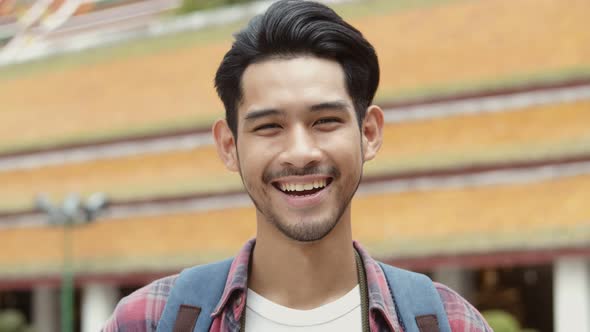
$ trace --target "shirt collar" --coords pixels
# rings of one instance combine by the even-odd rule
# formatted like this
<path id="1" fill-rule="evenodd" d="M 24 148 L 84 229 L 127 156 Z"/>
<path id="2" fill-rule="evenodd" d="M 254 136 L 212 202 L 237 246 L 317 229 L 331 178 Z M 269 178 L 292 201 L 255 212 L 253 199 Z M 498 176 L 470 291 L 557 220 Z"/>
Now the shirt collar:
<path id="1" fill-rule="evenodd" d="M 234 259 L 229 270 L 225 287 L 220 300 L 212 314 L 212 316 L 216 316 L 221 313 L 234 293 L 240 293 L 238 301 L 243 302 L 246 293 L 247 287 L 248 272 L 251 254 L 255 244 L 255 239 L 251 239 L 243 246 Z"/>
<path id="2" fill-rule="evenodd" d="M 389 285 L 385 275 L 379 263 L 373 259 L 363 247 L 355 240 L 353 244 L 355 248 L 360 255 L 362 260 L 366 275 L 369 303 L 369 309 L 370 315 L 380 315 L 387 324 L 391 331 L 402 331 L 398 318 Z M 375 320 L 370 318 L 370 319 L 371 323 Z"/>
<path id="3" fill-rule="evenodd" d="M 371 315 L 380 315 L 393 331 L 401 331 L 391 294 L 390 289 L 383 271 L 379 265 L 358 242 L 354 241 L 353 245 L 361 257 L 366 274 L 369 302 L 369 310 Z M 246 295 L 249 264 L 252 252 L 255 245 L 255 239 L 250 239 L 242 248 L 236 256 L 230 267 L 224 291 L 221 298 L 214 311 L 212 316 L 218 316 L 228 305 L 229 300 L 235 294 L 240 294 L 233 298 L 239 302 L 238 306 L 243 303 Z"/>

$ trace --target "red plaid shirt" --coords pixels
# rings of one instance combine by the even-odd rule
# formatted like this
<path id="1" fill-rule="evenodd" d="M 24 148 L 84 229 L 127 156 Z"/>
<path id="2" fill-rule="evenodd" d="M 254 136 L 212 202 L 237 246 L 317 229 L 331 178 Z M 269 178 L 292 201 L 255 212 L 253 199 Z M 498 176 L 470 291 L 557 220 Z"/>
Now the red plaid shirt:
<path id="1" fill-rule="evenodd" d="M 171 290 L 178 275 L 157 280 L 122 299 L 117 306 L 112 316 L 106 323 L 103 332 L 150 332 L 155 331 Z M 244 313 L 249 261 L 251 252 L 254 246 L 255 240 L 250 240 L 238 254 L 231 265 L 223 294 L 216 308 L 212 314 L 213 322 L 209 332 L 216 332 L 227 331 L 236 332 L 240 330 L 240 317 Z M 354 241 L 354 245 L 362 258 L 366 272 L 369 301 L 369 318 L 371 331 L 386 331 L 403 332 L 399 322 L 386 279 L 381 268 L 358 243 Z M 435 283 L 436 288 L 441 298 L 453 332 L 493 332 L 477 310 L 454 291 L 443 285 Z"/>

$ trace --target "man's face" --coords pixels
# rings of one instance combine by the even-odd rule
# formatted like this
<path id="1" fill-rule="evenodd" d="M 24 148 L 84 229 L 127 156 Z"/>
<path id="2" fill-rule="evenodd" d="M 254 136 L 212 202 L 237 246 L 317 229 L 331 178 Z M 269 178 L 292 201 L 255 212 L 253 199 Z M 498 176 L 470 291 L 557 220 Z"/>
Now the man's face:
<path id="1" fill-rule="evenodd" d="M 272 59 L 248 66 L 242 78 L 243 99 L 238 110 L 238 126 L 237 155 L 239 171 L 246 189 L 257 208 L 259 217 L 275 226 L 289 238 L 299 241 L 313 241 L 321 239 L 333 229 L 347 210 L 361 178 L 363 162 L 363 156 L 361 136 L 352 101 L 346 90 L 343 70 L 337 62 L 313 57 L 297 57 L 289 59 Z"/>

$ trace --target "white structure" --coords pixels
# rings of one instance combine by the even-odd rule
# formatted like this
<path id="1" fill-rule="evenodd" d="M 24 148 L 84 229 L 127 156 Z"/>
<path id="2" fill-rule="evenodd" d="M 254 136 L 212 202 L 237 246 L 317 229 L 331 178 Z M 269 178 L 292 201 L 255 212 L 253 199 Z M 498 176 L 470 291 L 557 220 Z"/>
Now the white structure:
<path id="1" fill-rule="evenodd" d="M 36 332 L 58 332 L 59 328 L 59 302 L 58 289 L 50 286 L 39 285 L 33 289 L 33 318 L 34 328 Z"/>
<path id="2" fill-rule="evenodd" d="M 89 283 L 83 287 L 82 302 L 81 308 L 82 312 L 81 318 L 81 332 L 93 332 L 100 331 L 106 321 L 112 313 L 119 299 L 119 292 L 117 287 L 113 285 L 98 283 Z"/>
<path id="3" fill-rule="evenodd" d="M 474 298 L 474 286 L 473 273 L 469 270 L 464 268 L 452 266 L 445 266 L 447 267 L 442 267 L 434 271 L 433 276 L 433 280 L 441 283 L 451 288 L 461 295 L 470 302 L 472 302 Z"/>
<path id="4" fill-rule="evenodd" d="M 579 257 L 581 258 L 573 257 L 569 258 L 565 257 L 557 260 L 554 264 L 554 306 L 555 332 L 568 332 L 572 331 L 581 332 L 590 332 L 590 264 L 587 258 Z"/>

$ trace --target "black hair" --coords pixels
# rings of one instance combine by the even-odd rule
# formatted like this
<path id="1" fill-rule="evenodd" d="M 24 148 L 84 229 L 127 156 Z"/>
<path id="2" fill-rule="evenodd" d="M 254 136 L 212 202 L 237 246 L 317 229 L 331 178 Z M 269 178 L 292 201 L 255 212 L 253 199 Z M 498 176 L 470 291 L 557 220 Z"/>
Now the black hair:
<path id="1" fill-rule="evenodd" d="M 329 7 L 315 2 L 299 0 L 280 0 L 271 5 L 266 12 L 253 18 L 244 29 L 235 35 L 235 40 L 231 48 L 224 57 L 215 75 L 215 85 L 218 94 L 224 105 L 226 113 L 226 120 L 235 138 L 237 138 L 237 108 L 242 99 L 242 76 L 247 67 L 251 64 L 274 58 L 290 58 L 299 56 L 310 55 L 337 61 L 343 69 L 347 91 L 353 101 L 359 126 L 362 124 L 367 108 L 372 102 L 379 83 L 379 66 L 377 56 L 373 47 L 358 30 L 346 22 Z"/>

